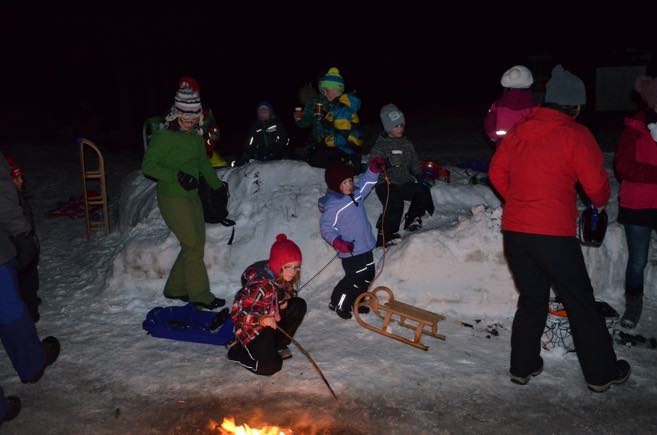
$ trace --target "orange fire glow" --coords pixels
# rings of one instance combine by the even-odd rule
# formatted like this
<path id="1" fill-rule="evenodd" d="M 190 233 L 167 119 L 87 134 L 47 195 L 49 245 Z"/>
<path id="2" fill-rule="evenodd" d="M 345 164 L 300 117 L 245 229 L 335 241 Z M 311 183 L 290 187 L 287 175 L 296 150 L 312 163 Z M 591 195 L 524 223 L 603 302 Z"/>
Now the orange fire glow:
<path id="1" fill-rule="evenodd" d="M 244 423 L 245 424 L 236 427 L 234 418 L 230 417 L 226 417 L 220 426 L 218 422 L 210 419 L 209 430 L 216 431 L 223 435 L 233 434 L 238 435 L 293 435 L 293 430 L 281 428 L 274 426 L 265 426 L 260 429 L 251 428 L 248 424 Z"/>

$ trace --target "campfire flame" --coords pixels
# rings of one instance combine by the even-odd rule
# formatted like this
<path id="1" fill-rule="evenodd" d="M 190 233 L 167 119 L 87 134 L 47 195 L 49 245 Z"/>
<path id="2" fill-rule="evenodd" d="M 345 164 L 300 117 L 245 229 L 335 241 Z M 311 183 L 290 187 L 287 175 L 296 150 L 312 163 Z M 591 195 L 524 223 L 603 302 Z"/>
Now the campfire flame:
<path id="1" fill-rule="evenodd" d="M 245 423 L 236 427 L 234 418 L 230 417 L 225 417 L 221 425 L 217 422 L 213 420 L 210 420 L 209 429 L 213 431 L 217 431 L 223 435 L 233 434 L 238 435 L 291 435 L 293 434 L 292 430 L 281 428 L 274 426 L 265 426 L 260 429 L 256 429 L 249 427 L 249 425 Z"/>

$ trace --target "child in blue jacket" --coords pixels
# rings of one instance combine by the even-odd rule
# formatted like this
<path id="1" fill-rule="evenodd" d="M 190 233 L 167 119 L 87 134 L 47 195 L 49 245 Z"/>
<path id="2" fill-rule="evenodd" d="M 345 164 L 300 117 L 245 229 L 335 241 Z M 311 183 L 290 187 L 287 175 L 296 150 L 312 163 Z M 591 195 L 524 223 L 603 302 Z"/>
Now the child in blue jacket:
<path id="1" fill-rule="evenodd" d="M 322 214 L 320 220 L 320 230 L 322 237 L 336 249 L 341 260 L 345 275 L 333 290 L 329 307 L 344 319 L 350 319 L 353 304 L 358 295 L 366 291 L 375 274 L 375 266 L 372 253 L 376 243 L 364 206 L 364 200 L 377 183 L 380 170 L 385 161 L 380 157 L 373 157 L 370 162 L 368 171 L 354 184 L 353 179 L 353 168 L 344 164 L 334 164 L 325 171 L 325 178 L 329 191 L 319 201 L 319 207 Z"/>

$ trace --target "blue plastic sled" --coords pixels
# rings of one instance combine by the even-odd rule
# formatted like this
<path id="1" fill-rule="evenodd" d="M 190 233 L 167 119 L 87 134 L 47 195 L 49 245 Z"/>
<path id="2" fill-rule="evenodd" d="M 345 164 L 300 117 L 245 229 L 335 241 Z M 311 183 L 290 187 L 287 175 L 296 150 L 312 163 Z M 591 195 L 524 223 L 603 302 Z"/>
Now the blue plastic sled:
<path id="1" fill-rule="evenodd" d="M 225 345 L 234 338 L 233 325 L 230 315 L 226 316 L 224 323 L 215 330 L 210 329 L 219 312 L 198 310 L 191 303 L 184 306 L 157 307 L 149 311 L 142 326 L 152 337 L 165 338 L 175 340 L 218 345 Z"/>

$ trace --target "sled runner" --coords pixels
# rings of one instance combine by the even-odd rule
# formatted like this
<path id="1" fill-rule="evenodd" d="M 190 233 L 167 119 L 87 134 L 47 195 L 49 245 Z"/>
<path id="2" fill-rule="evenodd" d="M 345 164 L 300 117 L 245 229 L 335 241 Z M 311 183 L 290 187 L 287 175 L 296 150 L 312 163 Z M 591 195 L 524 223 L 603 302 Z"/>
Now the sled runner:
<path id="1" fill-rule="evenodd" d="M 406 304 L 395 300 L 393 292 L 387 287 L 380 286 L 371 291 L 366 292 L 358 296 L 354 303 L 354 316 L 358 323 L 365 328 L 426 351 L 429 347 L 421 342 L 422 333 L 438 339 L 445 340 L 445 336 L 438 332 L 438 321 L 445 320 L 445 316 Z M 383 327 L 378 327 L 365 322 L 357 310 L 361 306 L 369 307 L 371 311 L 383 320 Z M 389 327 L 392 321 L 396 321 L 401 326 L 416 331 L 413 340 L 408 339 L 391 331 Z M 386 302 L 379 298 L 380 292 L 388 295 Z"/>

